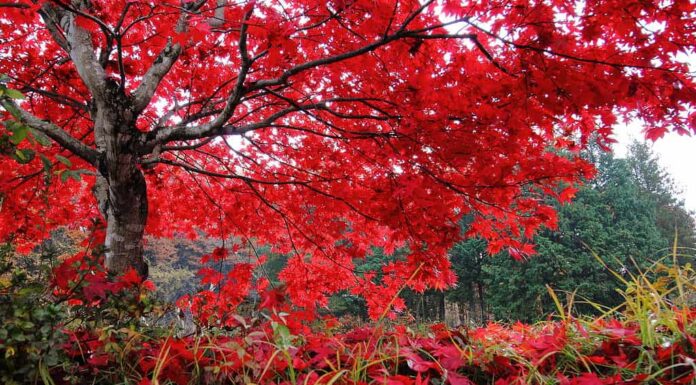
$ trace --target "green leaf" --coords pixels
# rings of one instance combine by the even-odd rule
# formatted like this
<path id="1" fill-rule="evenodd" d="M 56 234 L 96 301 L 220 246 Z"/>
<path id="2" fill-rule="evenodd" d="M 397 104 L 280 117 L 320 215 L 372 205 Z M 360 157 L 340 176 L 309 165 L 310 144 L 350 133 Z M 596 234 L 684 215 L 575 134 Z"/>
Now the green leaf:
<path id="1" fill-rule="evenodd" d="M 288 327 L 282 324 L 273 323 L 272 325 L 275 335 L 275 341 L 280 347 L 284 349 L 290 347 L 292 344 L 292 336 L 290 332 Z"/>
<path id="2" fill-rule="evenodd" d="M 27 126 L 23 125 L 19 125 L 13 130 L 13 134 L 10 138 L 10 142 L 14 144 L 14 145 L 18 145 L 19 144 L 26 138 L 29 131 Z"/>
<path id="3" fill-rule="evenodd" d="M 80 169 L 78 170 L 60 170 L 62 171 L 60 174 L 61 181 L 65 182 L 70 178 L 76 181 L 80 181 L 82 173 L 83 174 L 89 173 L 89 170 L 86 170 Z"/>
<path id="4" fill-rule="evenodd" d="M 6 89 L 4 92 L 5 95 L 10 98 L 15 99 L 24 99 L 25 97 L 21 92 L 13 89 Z"/>
<path id="5" fill-rule="evenodd" d="M 55 155 L 55 157 L 59 162 L 63 164 L 67 167 L 72 167 L 72 162 L 67 158 L 60 155 Z"/>
<path id="6" fill-rule="evenodd" d="M 82 170 L 74 170 L 76 171 L 71 170 L 69 173 L 69 177 L 76 181 L 80 181 L 82 172 Z"/>
<path id="7" fill-rule="evenodd" d="M 60 170 L 60 178 L 62 182 L 66 182 L 71 175 L 70 176 L 71 172 L 70 170 Z"/>
<path id="8" fill-rule="evenodd" d="M 5 125 L 8 130 L 13 132 L 19 128 L 19 127 L 23 124 L 15 120 L 8 120 L 1 123 L 4 125 Z"/>
<path id="9" fill-rule="evenodd" d="M 35 151 L 28 149 L 19 149 L 15 151 L 13 158 L 18 162 L 21 164 L 25 164 L 30 162 L 30 161 L 34 159 L 35 155 Z"/>
<path id="10" fill-rule="evenodd" d="M 70 170 L 72 171 L 72 175 L 69 176 L 79 182 L 80 178 L 83 174 L 94 175 L 94 174 L 92 171 L 83 169 L 78 169 L 80 170 Z"/>
<path id="11" fill-rule="evenodd" d="M 45 362 L 48 367 L 58 366 L 56 365 L 58 365 L 60 361 L 58 356 L 54 354 L 50 354 L 50 352 L 45 358 Z"/>
<path id="12" fill-rule="evenodd" d="M 40 159 L 43 164 L 44 171 L 47 172 L 52 168 L 52 163 L 45 155 L 41 154 L 39 154 Z"/>
<path id="13" fill-rule="evenodd" d="M 14 117 L 19 119 L 21 116 L 21 111 L 16 107 L 10 103 L 8 102 L 2 102 L 2 107 L 10 113 Z"/>
<path id="14" fill-rule="evenodd" d="M 52 144 L 50 138 L 43 133 L 30 127 L 29 128 L 29 129 L 32 135 L 40 145 L 48 147 Z"/>

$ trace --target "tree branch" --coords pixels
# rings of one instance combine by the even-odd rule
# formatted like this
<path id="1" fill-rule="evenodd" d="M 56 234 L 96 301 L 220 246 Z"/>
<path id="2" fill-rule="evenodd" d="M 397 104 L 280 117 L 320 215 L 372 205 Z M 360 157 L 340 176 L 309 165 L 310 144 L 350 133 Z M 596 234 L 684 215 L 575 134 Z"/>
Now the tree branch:
<path id="1" fill-rule="evenodd" d="M 133 94 L 133 101 L 134 111 L 137 115 L 144 110 L 150 102 L 157 88 L 163 79 L 175 63 L 181 53 L 182 49 L 179 43 L 172 45 L 171 40 L 165 47 L 155 60 L 144 76 L 140 84 Z"/>
<path id="2" fill-rule="evenodd" d="M 70 56 L 82 80 L 91 92 L 92 96 L 102 98 L 106 89 L 106 74 L 95 56 L 91 35 L 85 30 L 76 24 L 76 19 L 77 15 L 71 11 L 64 14 L 61 20 L 61 27 L 66 33 Z"/>
<path id="3" fill-rule="evenodd" d="M 169 127 L 160 132 L 160 136 L 154 140 L 154 144 L 151 140 L 149 143 L 153 145 L 175 141 L 198 139 L 219 135 L 239 135 L 262 128 L 268 127 L 277 120 L 293 112 L 299 111 L 296 107 L 291 107 L 279 111 L 271 115 L 260 121 L 240 126 L 229 125 L 220 127 L 217 131 L 207 130 L 208 125 L 196 126 L 178 126 Z M 311 106 L 305 106 L 308 110 Z"/>
<path id="4" fill-rule="evenodd" d="M 467 39 L 473 42 L 479 51 L 497 68 L 504 73 L 511 76 L 517 77 L 505 68 L 497 61 L 480 41 L 477 35 L 473 33 L 463 34 L 415 34 L 411 33 L 408 35 L 418 39 L 426 40 L 443 39 Z"/>
<path id="5" fill-rule="evenodd" d="M 214 28 L 219 27 L 223 25 L 225 21 L 225 12 L 226 0 L 216 0 L 216 4 L 213 17 L 208 19 L 208 24 Z"/>
<path id="6" fill-rule="evenodd" d="M 244 182 L 265 185 L 290 185 L 307 186 L 311 181 L 300 181 L 290 180 L 286 181 L 276 180 L 261 180 L 248 177 L 231 173 L 222 173 L 214 171 L 206 170 L 184 162 L 159 158 L 161 159 L 152 160 L 151 163 L 159 163 L 179 167 L 185 170 L 203 175 L 219 178 L 243 180 Z"/>
<path id="7" fill-rule="evenodd" d="M 280 85 L 286 82 L 290 77 L 310 69 L 335 63 L 377 50 L 379 48 L 401 38 L 403 34 L 400 33 L 387 36 L 375 42 L 350 51 L 340 54 L 306 62 L 293 67 L 287 70 L 280 76 L 276 78 L 257 81 L 249 87 L 249 91 L 252 91 L 272 86 Z"/>
<path id="8" fill-rule="evenodd" d="M 177 140 L 199 139 L 217 135 L 237 134 L 268 126 L 281 117 L 298 110 L 296 106 L 280 111 L 261 121 L 238 127 L 225 125 L 232 115 L 243 95 L 267 88 L 286 84 L 289 78 L 302 72 L 319 67 L 339 62 L 374 51 L 396 40 L 412 37 L 410 32 L 405 28 L 433 1 L 430 0 L 411 14 L 404 22 L 395 33 L 385 36 L 374 42 L 352 50 L 338 54 L 305 62 L 289 68 L 278 77 L 256 81 L 246 87 L 244 83 L 253 61 L 249 58 L 246 46 L 248 21 L 251 16 L 253 9 L 248 10 L 244 17 L 241 29 L 239 44 L 239 49 L 241 60 L 240 70 L 237 79 L 237 83 L 231 92 L 222 111 L 215 119 L 208 123 L 194 126 L 179 125 L 155 130 L 147 134 L 144 141 L 144 149 L 153 148 L 158 145 Z M 304 106 L 304 107 L 316 109 L 320 108 L 327 109 L 325 105 Z M 371 119 L 379 118 L 370 116 Z"/>
<path id="9" fill-rule="evenodd" d="M 53 92 L 40 89 L 33 87 L 29 85 L 24 85 L 19 88 L 24 93 L 30 92 L 32 93 L 41 95 L 63 105 L 88 113 L 89 109 L 87 105 L 65 95 L 60 94 Z"/>
<path id="10" fill-rule="evenodd" d="M 246 125 L 241 127 L 223 126 L 233 110 L 233 103 L 237 98 L 237 93 L 233 91 L 223 112 L 212 122 L 198 126 L 175 126 L 149 133 L 150 139 L 145 147 L 152 147 L 158 144 L 179 140 L 198 139 L 215 135 L 223 135 L 238 134 L 267 126 L 286 114 L 300 110 L 296 107 L 288 108 L 272 115 L 262 121 Z M 390 41 L 396 40 L 395 35 L 387 37 L 388 41 L 383 40 L 346 53 L 304 63 L 288 70 L 279 78 L 258 82 L 247 91 L 256 90 L 284 83 L 290 76 L 311 68 L 344 60 L 374 50 Z M 314 103 L 313 107 L 309 105 L 303 106 L 303 109 L 317 109 L 320 105 Z M 243 84 L 243 77 L 241 73 L 237 85 Z M 320 103 L 324 109 L 326 106 Z"/>
<path id="11" fill-rule="evenodd" d="M 90 20 L 100 26 L 100 28 L 110 35 L 114 35 L 107 24 L 106 24 L 100 19 L 88 13 L 83 12 L 79 9 L 85 6 L 85 0 L 76 0 L 73 2 L 76 7 L 66 4 L 59 0 L 51 0 L 51 2 L 55 4 L 59 7 L 77 16 L 80 16 Z"/>
<path id="12" fill-rule="evenodd" d="M 527 50 L 545 54 L 579 62 L 586 63 L 604 65 L 616 68 L 631 68 L 662 71 L 665 72 L 675 72 L 668 68 L 647 65 L 622 63 L 599 59 L 586 58 L 567 53 L 557 51 L 547 48 L 536 46 L 529 44 L 521 44 L 511 40 L 507 39 L 496 34 L 472 22 L 468 19 L 463 19 L 465 23 L 491 37 L 505 44 L 521 50 Z"/>
<path id="13" fill-rule="evenodd" d="M 252 62 L 247 51 L 247 34 L 248 26 L 247 22 L 253 12 L 253 8 L 251 8 L 245 13 L 240 31 L 239 48 L 241 65 L 235 86 L 228 97 L 225 106 L 217 117 L 211 122 L 207 124 L 195 127 L 182 127 L 166 130 L 158 130 L 154 132 L 154 137 L 146 147 L 151 147 L 174 140 L 173 138 L 180 137 L 184 138 L 189 136 L 193 139 L 207 137 L 211 136 L 215 131 L 220 129 L 232 115 L 236 106 L 242 98 L 244 91 L 244 83 Z"/>
<path id="14" fill-rule="evenodd" d="M 69 53 L 69 48 L 67 40 L 65 36 L 61 32 L 59 28 L 59 23 L 60 17 L 57 11 L 48 3 L 44 3 L 38 13 L 43 20 L 50 34 L 53 39 L 64 51 Z"/>
<path id="15" fill-rule="evenodd" d="M 4 98 L 0 100 L 0 104 L 17 119 L 28 126 L 43 133 L 52 139 L 62 147 L 96 167 L 99 154 L 97 151 L 73 137 L 61 128 L 49 122 L 43 121 L 20 107 L 11 99 Z"/>
<path id="16" fill-rule="evenodd" d="M 28 4 L 16 3 L 7 2 L 4 2 L 0 3 L 0 8 L 16 8 L 25 9 L 29 8 L 29 5 Z"/>

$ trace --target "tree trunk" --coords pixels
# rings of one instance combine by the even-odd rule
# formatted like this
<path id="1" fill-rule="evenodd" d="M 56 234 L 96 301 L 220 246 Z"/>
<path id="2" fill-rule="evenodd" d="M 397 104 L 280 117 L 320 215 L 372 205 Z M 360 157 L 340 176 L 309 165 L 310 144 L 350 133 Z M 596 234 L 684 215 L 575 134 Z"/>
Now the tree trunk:
<path id="1" fill-rule="evenodd" d="M 147 190 L 144 176 L 138 165 L 138 156 L 134 153 L 138 135 L 130 102 L 115 92 L 110 95 L 114 98 L 107 103 L 99 104 L 93 113 L 95 118 L 95 140 L 100 154 L 97 183 L 94 191 L 99 203 L 99 208 L 106 221 L 105 254 L 105 264 L 107 269 L 116 274 L 123 274 L 133 267 L 143 278 L 148 276 L 148 267 L 143 258 L 143 242 L 144 230 L 148 214 Z"/>
<path id="2" fill-rule="evenodd" d="M 438 321 L 440 321 L 444 322 L 445 320 L 445 303 L 446 305 L 445 297 L 445 293 L 443 292 L 439 292 L 437 293 L 438 303 Z"/>
<path id="3" fill-rule="evenodd" d="M 100 178 L 103 184 L 107 185 L 108 201 L 105 213 L 107 224 L 105 242 L 105 264 L 107 269 L 118 274 L 122 274 L 131 268 L 135 269 L 141 276 L 146 277 L 148 273 L 148 268 L 143 258 L 143 236 L 148 213 L 148 209 L 145 179 L 139 169 L 132 167 L 125 167 L 129 172 L 130 177 L 124 179 L 108 178 Z"/>
<path id="4" fill-rule="evenodd" d="M 480 305 L 481 323 L 484 324 L 487 320 L 486 308 L 484 298 L 484 291 L 483 284 L 477 281 L 477 285 L 479 301 Z"/>

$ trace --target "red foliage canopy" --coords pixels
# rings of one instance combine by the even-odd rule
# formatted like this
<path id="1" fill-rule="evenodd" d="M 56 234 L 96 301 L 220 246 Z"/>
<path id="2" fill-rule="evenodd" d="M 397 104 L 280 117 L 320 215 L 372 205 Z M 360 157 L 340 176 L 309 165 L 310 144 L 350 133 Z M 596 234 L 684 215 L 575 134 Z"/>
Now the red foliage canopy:
<path id="1" fill-rule="evenodd" d="M 574 1 L 330 0 L 276 1 L 174 0 L 152 1 L 116 0 L 13 1 L 0 4 L 0 73 L 7 74 L 7 88 L 23 91 L 27 98 L 16 102 L 3 90 L 6 126 L 0 148 L 8 156 L 0 158 L 0 237 L 29 246 L 59 224 L 83 225 L 100 214 L 92 192 L 96 177 L 105 175 L 100 158 L 105 150 L 128 153 L 146 178 L 149 209 L 146 231 L 155 235 L 196 234 L 197 228 L 220 238 L 235 235 L 272 245 L 281 252 L 294 253 L 283 275 L 296 302 L 307 305 L 323 304 L 324 295 L 345 289 L 369 296 L 372 306 L 384 306 L 398 287 L 418 270 L 410 285 L 443 287 L 454 282 L 445 251 L 461 237 L 458 224 L 464 215 L 474 217 L 470 231 L 489 240 L 493 252 L 509 247 L 515 256 L 533 252 L 528 240 L 541 225 L 554 227 L 555 217 L 547 198 L 566 200 L 572 197 L 572 184 L 591 174 L 593 169 L 576 155 L 592 138 L 606 144 L 616 121 L 643 120 L 649 137 L 659 137 L 667 131 L 696 132 L 694 80 L 683 60 L 696 44 L 693 1 Z M 392 249 L 408 244 L 410 255 L 384 268 L 385 276 L 379 285 L 353 272 L 353 259 L 363 257 L 371 245 Z M 122 101 L 134 124 L 110 133 L 121 147 L 109 148 L 96 128 L 108 107 L 102 100 Z M 48 135 L 54 145 L 40 145 Z"/>

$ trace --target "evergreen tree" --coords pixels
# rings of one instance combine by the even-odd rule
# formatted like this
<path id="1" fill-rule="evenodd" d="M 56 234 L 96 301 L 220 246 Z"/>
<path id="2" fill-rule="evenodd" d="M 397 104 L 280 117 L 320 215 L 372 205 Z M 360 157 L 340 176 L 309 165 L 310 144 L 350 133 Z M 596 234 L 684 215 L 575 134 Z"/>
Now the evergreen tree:
<path id="1" fill-rule="evenodd" d="M 534 238 L 539 253 L 523 261 L 516 261 L 505 253 L 489 258 L 481 258 L 480 249 L 470 242 L 461 244 L 453 250 L 452 260 L 459 278 L 458 289 L 450 296 L 462 302 L 470 302 L 473 294 L 470 288 L 483 284 L 487 289 L 479 301 L 486 304 L 496 319 L 533 321 L 543 318 L 556 309 L 547 291 L 547 285 L 559 293 L 575 293 L 575 311 L 582 313 L 597 312 L 587 301 L 609 306 L 617 305 L 621 300 L 616 291 L 620 284 L 596 259 L 592 253 L 599 255 L 614 271 L 625 272 L 645 267 L 670 244 L 657 225 L 657 205 L 653 198 L 642 189 L 634 175 L 629 161 L 614 158 L 604 153 L 594 159 L 598 170 L 598 177 L 580 189 L 573 204 L 558 207 L 559 225 L 556 231 L 546 230 Z"/>
<path id="2" fill-rule="evenodd" d="M 486 290 L 484 281 L 483 266 L 489 263 L 490 256 L 486 252 L 486 242 L 480 239 L 471 239 L 466 241 L 456 244 L 451 251 L 450 257 L 455 273 L 457 274 L 458 280 L 456 287 L 448 291 L 447 295 L 447 299 L 460 304 L 460 312 L 466 313 L 466 318 L 481 323 L 485 322 L 488 316 L 487 305 L 485 299 L 485 294 Z"/>
<path id="3" fill-rule="evenodd" d="M 634 141 L 629 146 L 627 160 L 636 183 L 640 189 L 654 200 L 657 206 L 657 224 L 664 237 L 673 240 L 676 234 L 678 244 L 684 254 L 692 254 L 696 245 L 696 225 L 693 213 L 685 208 L 683 200 L 677 198 L 680 192 L 675 182 L 669 173 L 659 164 L 659 160 L 646 142 Z"/>

